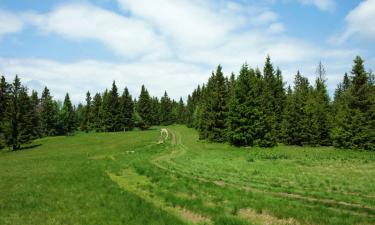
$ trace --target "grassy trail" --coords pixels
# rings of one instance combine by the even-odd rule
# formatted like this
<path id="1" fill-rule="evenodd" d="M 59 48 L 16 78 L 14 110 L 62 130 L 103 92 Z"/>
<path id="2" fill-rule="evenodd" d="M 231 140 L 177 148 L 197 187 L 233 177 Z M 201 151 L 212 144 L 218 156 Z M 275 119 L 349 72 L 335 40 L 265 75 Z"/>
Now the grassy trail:
<path id="1" fill-rule="evenodd" d="M 37 141 L 38 147 L 25 151 L 0 153 L 0 224 L 172 224 L 211 224 L 215 225 L 270 224 L 280 225 L 295 224 L 335 224 L 339 225 L 352 224 L 375 224 L 375 169 L 375 153 L 341 150 L 330 148 L 315 148 L 284 146 L 279 146 L 273 149 L 247 148 L 236 148 L 226 144 L 210 143 L 199 141 L 196 131 L 182 126 L 168 126 L 169 139 L 161 143 L 159 129 L 122 133 L 100 134 L 81 134 L 71 137 L 46 138 Z"/>

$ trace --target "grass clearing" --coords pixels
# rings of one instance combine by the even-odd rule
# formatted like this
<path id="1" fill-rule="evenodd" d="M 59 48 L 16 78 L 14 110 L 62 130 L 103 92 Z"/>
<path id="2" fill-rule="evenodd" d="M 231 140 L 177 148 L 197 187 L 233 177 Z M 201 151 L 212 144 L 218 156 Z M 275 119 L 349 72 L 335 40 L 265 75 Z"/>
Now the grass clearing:
<path id="1" fill-rule="evenodd" d="M 177 224 L 338 224 L 375 224 L 375 153 L 363 151 L 339 150 L 329 147 L 308 148 L 282 145 L 272 149 L 250 148 L 236 148 L 226 144 L 209 143 L 198 140 L 196 131 L 182 126 L 170 126 L 168 138 L 164 143 L 159 143 L 160 129 L 122 133 L 79 134 L 69 137 L 44 138 L 36 141 L 36 147 L 17 152 L 0 152 L 0 224 Z"/>

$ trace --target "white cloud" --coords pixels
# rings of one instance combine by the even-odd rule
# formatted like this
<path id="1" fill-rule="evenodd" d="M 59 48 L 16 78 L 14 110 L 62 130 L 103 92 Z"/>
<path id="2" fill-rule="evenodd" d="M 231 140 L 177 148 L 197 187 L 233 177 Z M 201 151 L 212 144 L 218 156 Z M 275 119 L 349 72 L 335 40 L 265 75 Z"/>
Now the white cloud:
<path id="1" fill-rule="evenodd" d="M 152 28 L 147 24 L 141 21 L 129 17 L 125 17 L 110 11 L 88 4 L 69 4 L 61 6 L 46 14 L 29 14 L 24 17 L 32 24 L 38 27 L 41 32 L 48 33 L 54 33 L 69 39 L 81 41 L 88 39 L 99 40 L 118 54 L 128 57 L 135 57 L 153 52 L 161 50 L 167 54 L 168 50 L 164 44 L 154 32 Z"/>
<path id="2" fill-rule="evenodd" d="M 341 43 L 354 36 L 359 36 L 361 39 L 372 40 L 375 38 L 375 0 L 366 0 L 361 2 L 358 6 L 349 12 L 345 19 L 346 23 L 346 27 L 344 32 L 333 37 L 331 41 L 333 42 L 337 42 Z"/>
<path id="3" fill-rule="evenodd" d="M 186 97 L 195 87 L 199 83 L 205 82 L 209 75 L 206 70 L 191 64 L 172 61 L 156 61 L 138 62 L 130 64 L 126 64 L 91 60 L 85 60 L 72 63 L 65 63 L 44 59 L 10 59 L 0 58 L 0 71 L 5 74 L 8 81 L 12 80 L 14 75 L 17 74 L 21 77 L 22 83 L 32 84 L 29 88 L 35 88 L 40 90 L 40 86 L 47 85 L 56 99 L 63 99 L 66 92 L 70 93 L 72 100 L 76 103 L 84 100 L 85 93 L 88 89 L 92 93 L 99 92 L 103 92 L 106 88 L 110 88 L 113 80 L 115 80 L 121 93 L 126 85 L 130 90 L 134 97 L 138 97 L 141 85 L 144 83 L 152 95 L 161 96 L 166 89 L 171 97 L 177 99 L 181 96 Z M 39 81 L 35 86 L 35 81 Z"/>
<path id="4" fill-rule="evenodd" d="M 333 11 L 335 9 L 336 5 L 336 1 L 334 0 L 297 0 L 299 1 L 303 4 L 309 5 L 313 5 L 317 7 L 321 10 L 326 11 Z"/>
<path id="5" fill-rule="evenodd" d="M 2 10 L 0 10 L 0 38 L 6 34 L 19 32 L 20 31 L 22 30 L 24 25 L 22 20 L 16 15 L 12 13 Z"/>
<path id="6" fill-rule="evenodd" d="M 242 63 L 247 62 L 253 67 L 262 67 L 267 54 L 270 54 L 275 66 L 279 66 L 284 72 L 285 81 L 291 82 L 297 70 L 314 80 L 316 64 L 321 60 L 326 64 L 331 92 L 335 88 L 336 84 L 342 77 L 343 71 L 349 71 L 347 67 L 358 50 L 319 47 L 311 43 L 295 38 L 285 33 L 286 28 L 276 13 L 266 8 L 261 8 L 242 2 L 205 0 L 207 1 L 189 0 L 170 1 L 164 0 L 118 0 L 124 14 L 117 13 L 88 4 L 71 4 L 63 5 L 45 14 L 24 14 L 24 19 L 30 24 L 37 27 L 42 34 L 55 34 L 74 41 L 96 40 L 104 44 L 120 56 L 117 62 L 100 61 L 88 59 L 67 63 L 43 59 L 0 58 L 0 72 L 9 75 L 19 74 L 25 81 L 36 87 L 48 85 L 57 98 L 61 99 L 68 90 L 75 102 L 82 101 L 86 90 L 97 92 L 109 87 L 114 79 L 121 90 L 126 84 L 136 97 L 139 93 L 139 88 L 143 82 L 153 95 L 161 96 L 166 89 L 173 98 L 185 97 L 199 84 L 206 81 L 211 71 L 219 64 L 223 65 L 225 74 L 237 73 Z M 306 0 L 303 4 L 310 4 Z"/>

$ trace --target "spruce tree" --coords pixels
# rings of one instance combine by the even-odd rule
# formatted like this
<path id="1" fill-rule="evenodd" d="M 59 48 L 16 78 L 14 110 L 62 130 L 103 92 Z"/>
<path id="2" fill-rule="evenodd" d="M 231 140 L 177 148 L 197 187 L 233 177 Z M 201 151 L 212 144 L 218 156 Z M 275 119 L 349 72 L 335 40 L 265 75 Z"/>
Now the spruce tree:
<path id="1" fill-rule="evenodd" d="M 137 111 L 140 117 L 144 124 L 143 129 L 146 129 L 150 127 L 152 123 L 151 103 L 151 99 L 149 94 L 147 90 L 144 85 L 142 85 L 141 90 L 141 91 L 137 104 Z"/>
<path id="2" fill-rule="evenodd" d="M 32 107 L 30 99 L 27 93 L 27 89 L 21 85 L 20 79 L 16 76 L 10 88 L 9 103 L 7 110 L 7 114 L 6 118 L 8 121 L 5 132 L 6 141 L 8 146 L 11 146 L 13 150 L 17 150 L 21 148 L 21 144 L 29 143 L 32 139 L 32 125 L 31 121 L 32 111 Z"/>
<path id="3" fill-rule="evenodd" d="M 101 95 L 98 93 L 96 93 L 93 99 L 92 104 L 91 110 L 92 120 L 92 129 L 96 131 L 97 132 L 102 131 L 101 126 L 102 125 L 101 118 L 102 99 Z"/>
<path id="4" fill-rule="evenodd" d="M 200 122 L 200 137 L 207 139 L 211 141 L 219 142 L 223 142 L 227 140 L 227 120 L 228 106 L 227 108 L 228 100 L 228 92 L 227 87 L 224 76 L 222 72 L 222 67 L 219 65 L 217 68 L 216 73 L 213 73 L 208 82 L 206 88 L 205 93 L 203 93 L 204 100 L 201 105 L 202 109 L 201 117 Z"/>
<path id="5" fill-rule="evenodd" d="M 80 127 L 81 131 L 89 132 L 92 128 L 92 100 L 90 92 L 88 91 L 86 94 L 86 104 L 83 108 L 82 122 L 80 123 Z"/>
<path id="6" fill-rule="evenodd" d="M 177 116 L 177 123 L 182 124 L 186 123 L 185 122 L 185 107 L 184 103 L 182 99 L 182 97 L 180 97 L 180 99 L 178 103 Z"/>
<path id="7" fill-rule="evenodd" d="M 160 121 L 162 125 L 169 125 L 173 123 L 172 107 L 172 103 L 170 98 L 168 96 L 167 92 L 165 91 L 164 95 L 161 99 L 160 104 Z"/>
<path id="8" fill-rule="evenodd" d="M 150 111 L 151 117 L 151 125 L 160 125 L 160 114 L 161 108 L 159 100 L 157 97 L 153 97 L 151 100 L 151 107 Z"/>
<path id="9" fill-rule="evenodd" d="M 331 114 L 330 101 L 327 89 L 326 87 L 325 72 L 324 66 L 320 63 L 317 69 L 317 78 L 315 84 L 315 91 L 314 95 L 316 103 L 315 116 L 317 123 L 317 138 L 316 143 L 320 145 L 325 146 L 331 145 L 331 131 L 332 125 L 330 116 Z"/>
<path id="10" fill-rule="evenodd" d="M 120 99 L 119 108 L 120 115 L 120 119 L 121 129 L 123 129 L 125 131 L 129 131 L 133 129 L 134 125 L 134 104 L 131 96 L 127 88 L 125 88 L 123 93 Z"/>
<path id="11" fill-rule="evenodd" d="M 41 101 L 41 112 L 40 110 L 41 125 L 42 135 L 45 136 L 49 136 L 56 135 L 57 133 L 58 114 L 59 114 L 57 105 L 56 104 L 53 100 L 48 88 L 46 87 L 45 87 L 42 94 Z"/>
<path id="12" fill-rule="evenodd" d="M 112 126 L 113 122 L 113 118 L 111 118 L 111 109 L 110 94 L 107 89 L 105 92 L 103 93 L 102 102 L 100 110 L 101 126 L 101 130 L 105 132 L 107 132 L 111 131 Z"/>
<path id="13" fill-rule="evenodd" d="M 60 119 L 62 127 L 62 134 L 66 135 L 69 134 L 73 133 L 75 130 L 76 122 L 75 117 L 75 113 L 73 109 L 73 106 L 70 100 L 69 94 L 67 93 L 65 97 L 62 109 L 61 108 Z"/>
<path id="14" fill-rule="evenodd" d="M 246 64 L 241 67 L 241 69 L 238 77 L 235 83 L 229 105 L 228 122 L 228 138 L 230 143 L 237 146 L 252 146 L 257 138 L 258 126 L 258 122 L 261 117 L 259 92 L 258 91 L 259 80 L 256 75 L 254 70 L 248 68 Z"/>
<path id="15" fill-rule="evenodd" d="M 41 137 L 42 133 L 41 134 L 40 119 L 40 99 L 38 98 L 38 94 L 37 92 L 33 90 L 30 99 L 32 107 L 32 120 L 31 118 L 32 126 L 32 138 L 35 139 Z"/>
<path id="16" fill-rule="evenodd" d="M 6 146 L 6 142 L 5 133 L 7 126 L 7 111 L 9 103 L 9 94 L 10 90 L 9 85 L 6 81 L 5 77 L 3 76 L 1 76 L 0 85 L 0 149 L 4 148 Z"/>
<path id="17" fill-rule="evenodd" d="M 373 126 L 373 122 L 374 117 L 373 113 L 374 103 L 374 97 L 373 91 L 368 74 L 365 70 L 364 66 L 364 62 L 361 57 L 357 56 L 354 61 L 354 64 L 352 70 L 352 86 L 350 89 L 350 93 L 351 97 L 349 103 L 350 112 L 351 116 L 350 125 L 352 133 L 352 140 L 351 147 L 352 147 L 370 150 L 375 150 L 375 127 Z"/>

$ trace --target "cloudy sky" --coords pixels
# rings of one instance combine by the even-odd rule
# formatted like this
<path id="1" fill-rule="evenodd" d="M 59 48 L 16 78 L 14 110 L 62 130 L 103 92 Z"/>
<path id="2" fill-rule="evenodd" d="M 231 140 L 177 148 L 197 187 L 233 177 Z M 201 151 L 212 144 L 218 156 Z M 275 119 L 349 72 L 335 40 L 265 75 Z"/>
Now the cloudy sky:
<path id="1" fill-rule="evenodd" d="M 375 68 L 375 0 L 244 0 L 82 0 L 69 1 L 47 0 L 0 0 L 0 74 L 11 80 L 17 73 L 28 87 L 39 90 L 47 84 L 55 98 L 60 99 L 69 91 L 74 102 L 84 101 L 85 91 L 97 92 L 109 88 L 114 79 L 121 90 L 127 85 L 132 94 L 137 96 L 141 85 L 145 84 L 152 95 L 161 96 L 166 89 L 172 98 L 186 97 L 198 84 L 205 82 L 218 63 L 222 65 L 226 74 L 237 73 L 243 63 L 247 62 L 251 67 L 262 67 L 265 57 L 269 54 L 275 66 L 280 67 L 287 82 L 291 82 L 297 70 L 314 81 L 316 64 L 322 61 L 327 71 L 328 86 L 331 94 L 345 72 L 350 71 L 353 58 L 359 54 L 365 59 L 367 69 Z"/>

